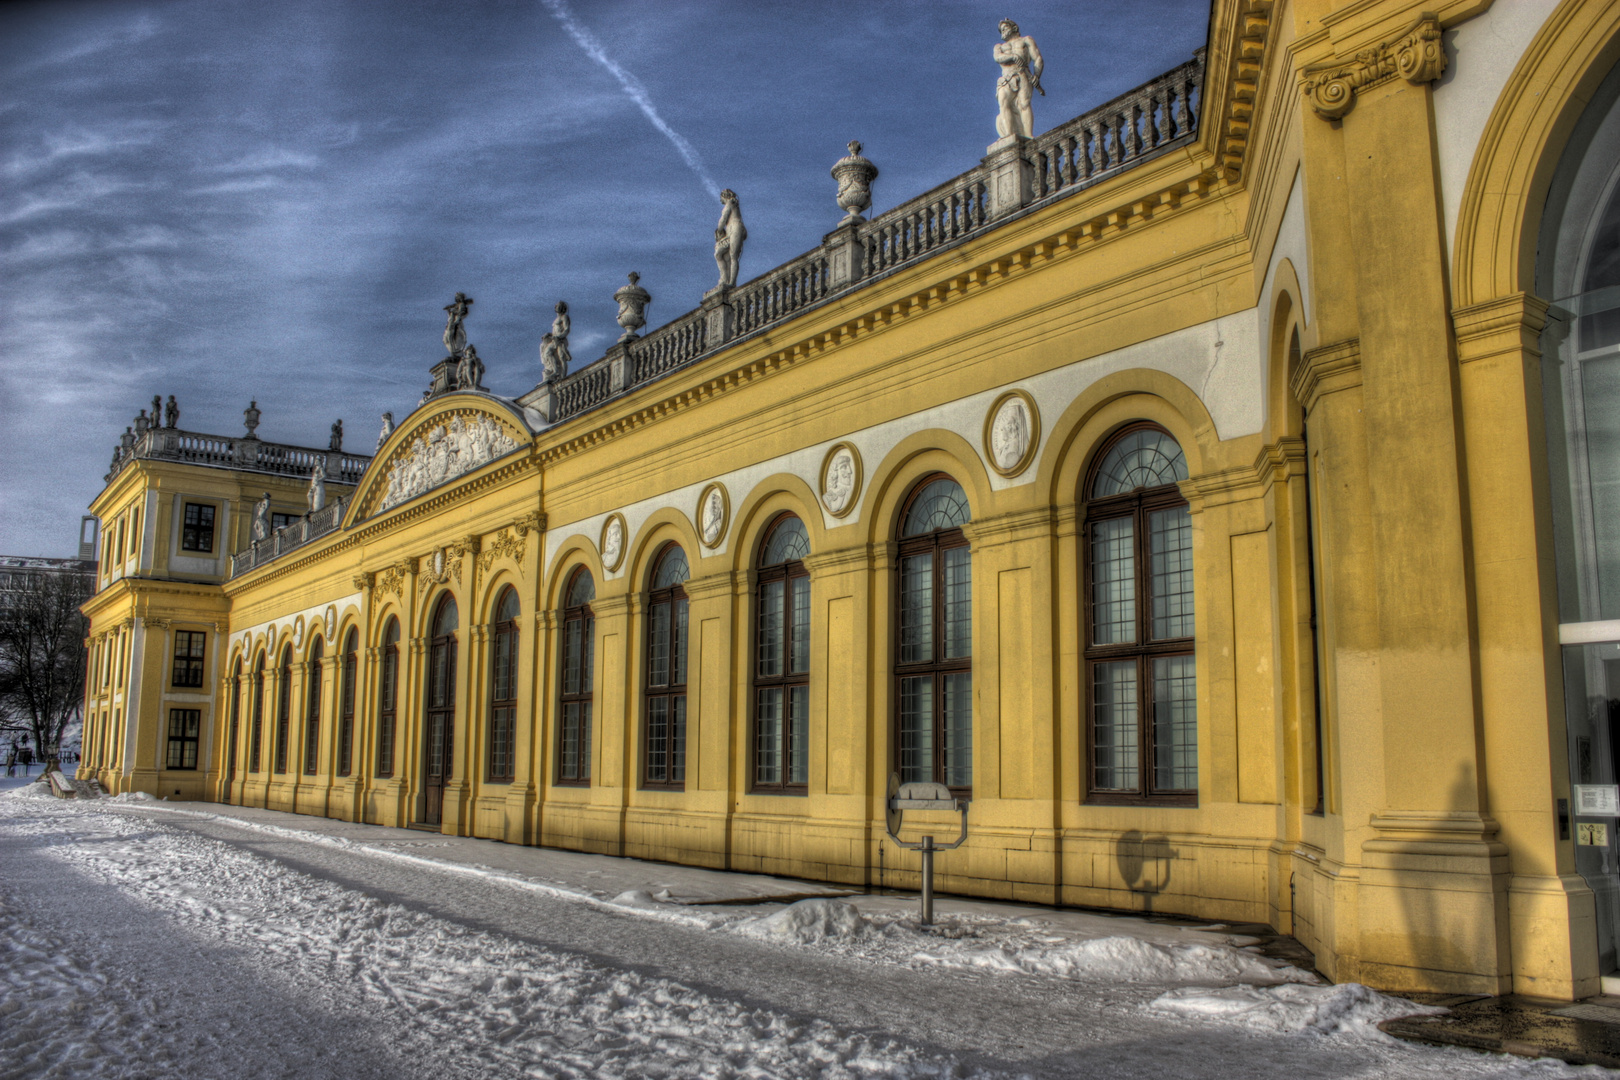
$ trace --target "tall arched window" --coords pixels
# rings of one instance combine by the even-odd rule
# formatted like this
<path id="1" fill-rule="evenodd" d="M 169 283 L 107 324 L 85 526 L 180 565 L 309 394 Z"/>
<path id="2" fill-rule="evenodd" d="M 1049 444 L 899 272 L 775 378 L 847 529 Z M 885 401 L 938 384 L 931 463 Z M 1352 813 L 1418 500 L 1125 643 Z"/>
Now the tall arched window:
<path id="1" fill-rule="evenodd" d="M 648 613 L 646 690 L 644 716 L 644 787 L 684 790 L 688 635 L 688 601 L 682 585 L 689 579 L 689 567 L 682 548 L 671 543 L 660 553 L 652 573 Z"/>
<path id="2" fill-rule="evenodd" d="M 454 598 L 446 593 L 437 605 L 433 618 L 429 645 L 425 700 L 423 769 L 424 823 L 439 825 L 442 821 L 443 788 L 450 782 L 453 766 L 455 689 L 458 613 Z"/>
<path id="3" fill-rule="evenodd" d="M 515 740 L 517 705 L 517 663 L 519 604 L 517 593 L 512 587 L 506 587 L 500 596 L 491 631 L 491 699 L 488 738 L 487 777 L 492 782 L 511 782 L 515 771 Z"/>
<path id="4" fill-rule="evenodd" d="M 231 700 L 227 750 L 224 781 L 228 785 L 233 782 L 237 766 L 237 756 L 239 745 L 240 712 L 241 698 L 244 689 L 242 677 L 242 661 L 240 657 L 234 662 L 230 679 L 231 693 Z"/>
<path id="5" fill-rule="evenodd" d="M 324 648 L 322 639 L 317 637 L 312 646 L 309 657 L 306 693 L 306 713 L 304 727 L 303 772 L 307 775 L 316 775 L 318 768 L 319 734 L 321 718 L 321 697 L 322 693 Z"/>
<path id="6" fill-rule="evenodd" d="M 398 619 L 391 617 L 384 629 L 378 692 L 378 717 L 376 739 L 376 758 L 375 777 L 380 778 L 392 778 L 395 767 L 395 736 L 397 720 L 399 653 L 398 643 L 400 635 Z"/>
<path id="7" fill-rule="evenodd" d="M 290 645 L 284 647 L 280 669 L 275 751 L 274 773 L 285 774 L 288 768 L 290 729 L 292 671 L 292 649 Z"/>
<path id="8" fill-rule="evenodd" d="M 343 649 L 337 755 L 337 775 L 348 776 L 352 770 L 354 720 L 358 669 L 358 634 L 356 629 L 351 627 L 346 636 Z"/>
<path id="9" fill-rule="evenodd" d="M 772 523 L 760 552 L 756 596 L 756 630 L 754 647 L 754 791 L 769 793 L 804 793 L 808 780 L 808 699 L 810 580 L 803 561 L 809 553 L 808 535 L 800 518 L 785 513 Z"/>
<path id="10" fill-rule="evenodd" d="M 1188 476 L 1184 453 L 1169 433 L 1143 422 L 1124 428 L 1100 454 L 1089 481 L 1086 509 L 1087 628 L 1085 653 L 1090 725 L 1090 802 L 1193 803 L 1197 797 L 1197 750 L 1192 531 L 1188 506 L 1176 483 Z"/>
<path id="11" fill-rule="evenodd" d="M 261 652 L 256 659 L 252 677 L 251 689 L 252 699 L 248 770 L 249 774 L 260 772 L 262 742 L 265 653 Z"/>
<path id="12" fill-rule="evenodd" d="M 972 770 L 971 578 L 970 553 L 962 526 L 970 521 L 970 509 L 963 488 L 948 476 L 937 474 L 924 479 L 913 491 L 901 515 L 898 626 L 895 671 L 898 703 L 896 733 L 897 765 L 902 782 L 930 781 L 944 783 L 961 794 L 971 794 Z"/>
<path id="13" fill-rule="evenodd" d="M 575 570 L 567 586 L 562 617 L 560 714 L 557 781 L 563 784 L 588 784 L 590 779 L 593 697 L 594 621 L 590 605 L 594 598 L 594 580 L 587 569 L 580 567 Z"/>

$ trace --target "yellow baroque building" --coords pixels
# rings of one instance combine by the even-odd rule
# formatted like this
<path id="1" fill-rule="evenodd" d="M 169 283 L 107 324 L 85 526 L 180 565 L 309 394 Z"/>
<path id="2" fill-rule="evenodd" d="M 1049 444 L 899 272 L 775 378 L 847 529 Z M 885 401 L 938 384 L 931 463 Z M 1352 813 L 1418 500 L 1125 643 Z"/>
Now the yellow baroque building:
<path id="1" fill-rule="evenodd" d="M 939 858 L 940 888 L 962 894 L 1264 922 L 1299 938 L 1330 977 L 1397 989 L 1588 996 L 1616 969 L 1620 645 L 1620 4 L 1598 0 L 1214 0 L 1208 48 L 1180 69 L 1032 139 L 1004 137 L 959 178 L 869 220 L 852 214 L 801 259 L 705 297 L 698 309 L 512 401 L 441 361 L 432 391 L 371 459 L 156 428 L 123 453 L 93 509 L 104 525 L 82 772 L 107 786 L 537 844 L 873 886 L 915 886 L 917 858 L 885 840 L 888 779 L 939 780 L 972 800 L 968 844 Z M 304 480 L 318 457 L 333 501 L 304 514 Z M 207 550 L 198 552 L 194 506 L 213 506 Z M 279 507 L 290 520 L 255 540 L 254 518 Z M 838 167 L 858 184 L 864 160 L 855 146 Z"/>

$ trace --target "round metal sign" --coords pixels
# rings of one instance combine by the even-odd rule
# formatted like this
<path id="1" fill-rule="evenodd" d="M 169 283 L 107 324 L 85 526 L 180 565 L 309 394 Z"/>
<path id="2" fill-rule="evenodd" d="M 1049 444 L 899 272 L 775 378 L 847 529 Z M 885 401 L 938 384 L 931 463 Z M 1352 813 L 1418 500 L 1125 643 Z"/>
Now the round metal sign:
<path id="1" fill-rule="evenodd" d="M 885 805 L 887 830 L 892 835 L 897 835 L 901 827 L 902 819 L 902 812 L 894 807 L 894 802 L 899 792 L 900 784 L 898 773 L 892 772 L 889 779 Z"/>

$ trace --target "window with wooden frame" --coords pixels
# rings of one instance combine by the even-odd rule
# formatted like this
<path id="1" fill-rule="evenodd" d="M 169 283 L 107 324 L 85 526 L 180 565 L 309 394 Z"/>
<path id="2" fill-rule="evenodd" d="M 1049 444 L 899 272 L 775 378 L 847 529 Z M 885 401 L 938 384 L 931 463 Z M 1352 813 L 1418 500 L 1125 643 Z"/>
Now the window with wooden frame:
<path id="1" fill-rule="evenodd" d="M 377 754 L 375 773 L 376 778 L 390 778 L 394 775 L 395 761 L 395 736 L 397 721 L 399 656 L 398 644 L 400 635 L 398 619 L 391 616 L 384 630 L 378 689 Z"/>
<path id="2" fill-rule="evenodd" d="M 205 632 L 177 631 L 174 637 L 174 651 L 172 675 L 172 685 L 178 687 L 199 688 L 203 686 L 205 678 L 204 667 L 206 636 Z"/>
<path id="3" fill-rule="evenodd" d="M 760 551 L 755 600 L 756 619 L 754 649 L 753 791 L 766 794 L 805 794 L 808 782 L 808 696 L 810 601 L 810 578 L 803 561 L 809 554 L 808 534 L 801 520 L 792 514 L 781 514 L 770 526 Z"/>
<path id="4" fill-rule="evenodd" d="M 336 767 L 338 776 L 349 776 L 352 770 L 352 757 L 357 676 L 358 672 L 358 631 L 351 627 L 346 636 L 343 651 L 339 713 L 337 757 Z"/>
<path id="5" fill-rule="evenodd" d="M 277 723 L 276 727 L 274 773 L 285 774 L 288 770 L 292 676 L 292 650 L 290 645 L 284 648 L 280 670 Z"/>
<path id="6" fill-rule="evenodd" d="M 516 590 L 508 586 L 501 593 L 491 631 L 491 698 L 488 737 L 487 777 L 490 782 L 511 782 L 515 774 L 517 697 L 517 666 L 520 606 Z"/>
<path id="7" fill-rule="evenodd" d="M 189 552 L 212 553 L 214 549 L 214 539 L 216 507 L 209 504 L 185 503 L 183 510 L 183 521 L 181 543 L 181 550 Z"/>
<path id="8" fill-rule="evenodd" d="M 277 530 L 285 527 L 298 521 L 301 515 L 289 513 L 274 512 L 270 515 L 272 530 Z"/>
<path id="9" fill-rule="evenodd" d="M 242 660 L 240 656 L 233 663 L 230 681 L 231 694 L 225 775 L 227 783 L 233 780 L 236 772 L 241 713 L 241 698 L 243 690 L 242 671 Z"/>
<path id="10" fill-rule="evenodd" d="M 303 774 L 315 775 L 318 770 L 319 735 L 322 709 L 323 667 L 324 648 L 321 638 L 317 637 L 312 646 L 307 667 L 308 673 L 306 689 L 306 713 L 304 725 Z"/>
<path id="11" fill-rule="evenodd" d="M 960 796 L 970 797 L 972 784 L 971 559 L 962 526 L 970 521 L 970 507 L 961 485 L 942 473 L 924 478 L 913 490 L 901 514 L 895 656 L 896 725 L 895 730 L 896 764 L 902 782 L 931 781 L 946 784 Z"/>
<path id="12" fill-rule="evenodd" d="M 590 605 L 594 598 L 594 580 L 589 571 L 579 566 L 569 580 L 565 595 L 561 629 L 561 691 L 559 697 L 559 715 L 557 784 L 586 786 L 590 781 L 593 699 L 594 619 Z"/>
<path id="13" fill-rule="evenodd" d="M 248 772 L 255 773 L 260 771 L 263 725 L 263 710 L 265 654 L 261 652 L 255 662 L 251 686 L 252 699 L 249 750 Z"/>
<path id="14" fill-rule="evenodd" d="M 457 602 L 452 594 L 445 592 L 434 606 L 429 640 L 427 646 L 422 733 L 423 822 L 434 824 L 441 823 L 443 793 L 453 777 L 459 616 Z"/>
<path id="15" fill-rule="evenodd" d="M 643 787 L 684 790 L 686 734 L 688 631 L 688 599 L 682 586 L 689 578 L 689 565 L 682 549 L 673 543 L 666 546 L 656 559 L 651 577 L 647 619 L 647 668 L 644 707 L 644 733 Z"/>
<path id="16" fill-rule="evenodd" d="M 170 709 L 169 716 L 166 761 L 166 770 L 195 770 L 197 766 L 200 725 L 200 709 Z"/>
<path id="17" fill-rule="evenodd" d="M 1086 487 L 1084 546 L 1086 604 L 1085 686 L 1088 721 L 1088 801 L 1094 803 L 1197 804 L 1197 737 L 1192 530 L 1188 505 L 1176 483 L 1188 476 L 1184 454 L 1172 436 L 1152 424 L 1136 423 L 1116 433 L 1098 456 Z"/>

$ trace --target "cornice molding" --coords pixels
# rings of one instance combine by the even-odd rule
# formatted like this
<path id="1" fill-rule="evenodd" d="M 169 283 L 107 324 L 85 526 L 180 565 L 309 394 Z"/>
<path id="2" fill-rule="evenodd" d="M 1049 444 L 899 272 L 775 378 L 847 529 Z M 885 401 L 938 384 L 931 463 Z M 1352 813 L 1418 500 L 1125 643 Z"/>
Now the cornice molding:
<path id="1" fill-rule="evenodd" d="M 1453 311 L 1453 325 L 1457 346 L 1459 363 L 1463 364 L 1508 353 L 1540 355 L 1540 335 L 1547 322 L 1548 302 L 1528 293 L 1520 292 Z"/>
<path id="2" fill-rule="evenodd" d="M 1290 379 L 1290 385 L 1296 399 L 1309 411 L 1314 408 L 1317 401 L 1322 395 L 1361 385 L 1361 362 L 1358 337 L 1322 346 L 1304 353 L 1300 363 Z"/>
<path id="3" fill-rule="evenodd" d="M 1415 85 L 1433 82 L 1445 72 L 1447 61 L 1441 39 L 1442 28 L 1438 16 L 1426 13 L 1407 30 L 1396 38 L 1359 52 L 1349 61 L 1329 61 L 1308 66 L 1300 72 L 1302 94 L 1315 113 L 1325 120 L 1339 120 L 1351 110 L 1359 91 L 1399 75 Z"/>

